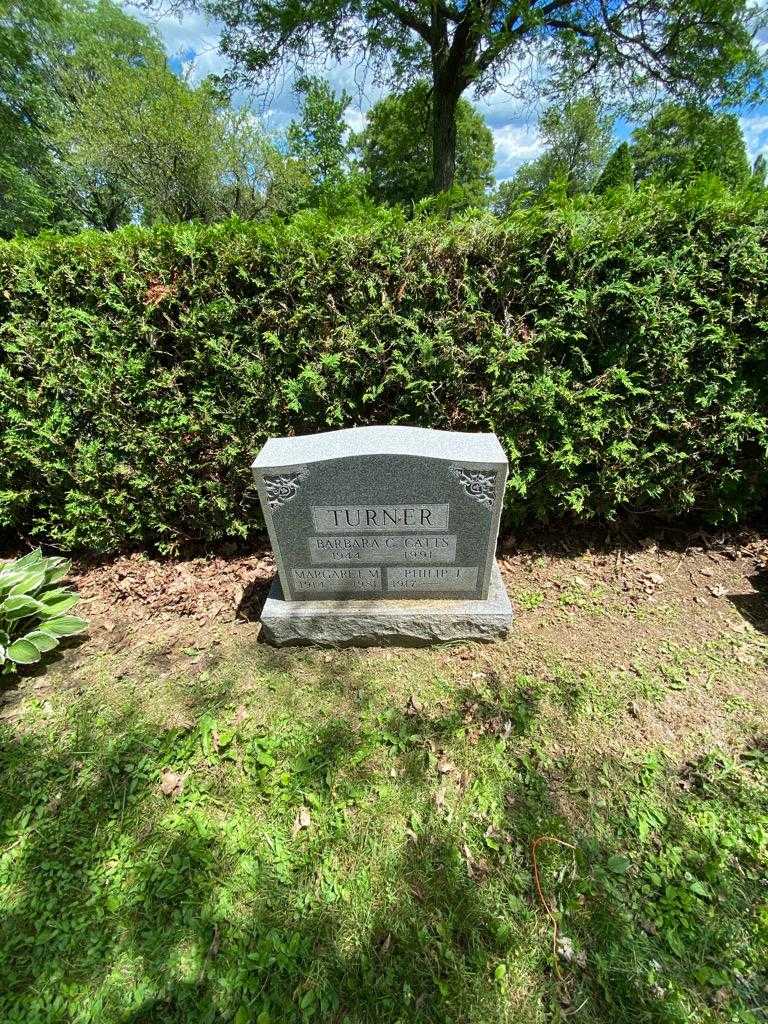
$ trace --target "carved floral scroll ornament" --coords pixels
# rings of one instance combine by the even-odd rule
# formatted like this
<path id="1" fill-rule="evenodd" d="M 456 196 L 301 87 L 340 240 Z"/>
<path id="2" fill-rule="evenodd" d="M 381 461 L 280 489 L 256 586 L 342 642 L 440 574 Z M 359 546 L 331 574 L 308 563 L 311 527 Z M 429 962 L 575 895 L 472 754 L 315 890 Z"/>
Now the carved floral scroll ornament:
<path id="1" fill-rule="evenodd" d="M 496 471 L 487 471 L 473 470 L 453 465 L 451 472 L 457 479 L 468 496 L 487 508 L 491 508 L 494 502 L 496 487 Z"/>
<path id="2" fill-rule="evenodd" d="M 281 508 L 293 499 L 298 492 L 299 486 L 306 476 L 306 472 L 299 471 L 275 475 L 264 475 L 264 484 L 270 508 L 275 509 Z"/>

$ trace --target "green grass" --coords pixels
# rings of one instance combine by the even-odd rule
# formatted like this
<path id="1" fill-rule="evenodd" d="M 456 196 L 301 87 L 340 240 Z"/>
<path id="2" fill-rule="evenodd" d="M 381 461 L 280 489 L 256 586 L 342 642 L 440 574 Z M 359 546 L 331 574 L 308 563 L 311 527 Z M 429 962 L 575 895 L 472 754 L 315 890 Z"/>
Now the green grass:
<path id="1" fill-rule="evenodd" d="M 625 746 L 619 754 L 600 742 L 611 730 L 628 730 L 627 704 L 655 707 L 671 685 L 692 686 L 693 672 L 718 654 L 672 650 L 662 671 L 602 672 L 598 667 L 525 674 L 457 652 L 278 653 L 250 643 L 227 645 L 202 673 L 185 658 L 161 679 L 150 656 L 119 673 L 115 660 L 93 657 L 76 678 L 59 666 L 48 695 L 26 695 L 18 723 L 2 726 L 0 822 L 0 1019 L 6 1024 L 184 1022 L 516 1022 L 758 1022 L 768 1006 L 768 742 L 748 723 L 733 750 L 710 749 L 682 766 L 663 748 Z M 552 927 L 533 886 L 531 843 L 545 834 L 575 845 L 542 844 L 537 850 L 543 889 L 558 918 L 560 954 L 554 957 Z M 165 797 L 159 784 L 166 769 L 184 776 L 182 793 Z"/>

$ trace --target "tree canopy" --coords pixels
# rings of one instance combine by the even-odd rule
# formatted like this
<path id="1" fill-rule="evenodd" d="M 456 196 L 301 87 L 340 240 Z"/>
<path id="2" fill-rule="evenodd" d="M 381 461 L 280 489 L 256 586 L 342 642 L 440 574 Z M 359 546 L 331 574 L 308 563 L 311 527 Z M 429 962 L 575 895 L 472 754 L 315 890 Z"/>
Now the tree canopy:
<path id="1" fill-rule="evenodd" d="M 430 87 L 422 80 L 403 93 L 390 95 L 373 106 L 368 114 L 366 127 L 358 138 L 362 166 L 367 175 L 369 192 L 374 201 L 395 204 L 417 201 L 432 193 L 432 136 L 428 129 L 432 117 Z M 461 99 L 457 106 L 456 184 L 461 186 L 466 196 L 477 201 L 484 201 L 485 192 L 493 184 L 494 151 L 492 134 L 481 117 L 467 100 Z"/>
<path id="2" fill-rule="evenodd" d="M 348 131 L 344 116 L 352 97 L 344 90 L 338 97 L 327 81 L 317 76 L 304 76 L 295 83 L 294 88 L 300 100 L 299 117 L 290 124 L 287 133 L 288 148 L 290 153 L 304 164 L 316 182 L 320 183 L 343 175 L 347 168 L 349 152 Z"/>
<path id="3" fill-rule="evenodd" d="M 55 140 L 62 123 L 72 123 L 84 93 L 101 88 L 103 68 L 141 67 L 166 58 L 162 46 L 151 30 L 109 0 L 18 0 L 14 3 L 0 3 L 0 200 L 0 234 L 10 234 L 15 230 L 34 231 L 50 225 L 78 225 L 77 197 Z"/>
<path id="4" fill-rule="evenodd" d="M 521 96 L 559 86 L 597 84 L 637 109 L 664 94 L 678 99 L 735 102 L 756 98 L 764 82 L 765 66 L 752 41 L 761 13 L 749 0 L 620 0 L 610 4 L 588 0 L 376 0 L 244 0 L 176 0 L 180 7 L 201 9 L 222 24 L 222 50 L 234 63 L 234 77 L 265 82 L 287 71 L 294 73 L 321 55 L 342 60 L 352 54 L 371 66 L 377 76 L 404 86 L 427 74 L 432 87 L 433 190 L 444 190 L 452 185 L 456 159 L 456 115 L 458 100 L 469 87 L 484 95 L 499 85 Z M 517 71 L 526 65 L 534 69 L 528 76 Z"/>
<path id="5" fill-rule="evenodd" d="M 649 178 L 664 182 L 687 181 L 704 172 L 715 174 L 726 184 L 737 187 L 747 183 L 751 172 L 743 135 L 738 119 L 734 115 L 715 111 L 699 105 L 689 106 L 668 103 L 644 124 L 633 132 L 633 156 L 637 180 Z"/>
<path id="6" fill-rule="evenodd" d="M 270 141 L 247 110 L 232 110 L 225 92 L 208 80 L 196 86 L 170 69 L 163 46 L 153 31 L 109 0 L 21 0 L 0 10 L 0 237 L 53 227 L 65 231 L 89 227 L 112 229 L 131 220 L 214 220 L 235 213 L 246 218 L 295 209 L 310 185 L 308 174 Z"/>
<path id="7" fill-rule="evenodd" d="M 609 158 L 595 185 L 594 191 L 602 194 L 610 189 L 633 184 L 634 180 L 634 163 L 632 151 L 629 144 L 624 140 L 614 151 Z"/>
<path id="8" fill-rule="evenodd" d="M 62 129 L 62 145 L 70 163 L 91 186 L 84 193 L 91 196 L 94 184 L 111 181 L 125 198 L 132 214 L 146 222 L 196 219 L 208 222 L 235 214 L 248 219 L 258 215 L 271 205 L 270 186 L 281 159 L 275 148 L 246 112 L 234 112 L 223 103 L 220 93 L 206 81 L 194 88 L 170 71 L 163 62 L 151 67 L 106 70 L 102 86 L 84 97 L 78 117 Z"/>
<path id="9" fill-rule="evenodd" d="M 503 215 L 508 209 L 522 201 L 531 201 L 542 194 L 552 182 L 559 181 L 568 195 L 591 190 L 600 173 L 612 145 L 612 118 L 603 112 L 598 102 L 592 97 L 582 97 L 572 102 L 548 108 L 541 116 L 538 127 L 545 151 L 535 160 L 522 165 L 512 179 L 499 185 L 494 202 L 495 209 Z"/>

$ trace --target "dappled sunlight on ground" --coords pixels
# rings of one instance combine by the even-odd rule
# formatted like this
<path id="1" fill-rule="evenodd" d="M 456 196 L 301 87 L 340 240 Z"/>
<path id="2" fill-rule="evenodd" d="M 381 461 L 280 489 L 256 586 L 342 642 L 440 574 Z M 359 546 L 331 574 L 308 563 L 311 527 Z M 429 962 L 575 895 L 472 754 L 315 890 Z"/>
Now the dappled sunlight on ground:
<path id="1" fill-rule="evenodd" d="M 548 546 L 504 547 L 500 563 L 519 616 L 506 643 L 411 650 L 274 650 L 259 643 L 256 623 L 222 612 L 203 623 L 199 591 L 186 616 L 129 599 L 122 606 L 111 589 L 91 589 L 92 636 L 41 672 L 21 677 L 4 688 L 0 852 L 0 1003 L 3 1021 L 154 1022 L 411 1021 L 608 1022 L 758 1021 L 768 1000 L 764 955 L 768 934 L 764 881 L 768 858 L 768 643 L 759 587 L 766 547 L 762 538 L 602 539 L 573 535 Z M 561 839 L 537 848 L 543 896 L 535 891 L 531 847 L 540 835 Z M 542 896 L 559 923 L 556 938 Z"/>

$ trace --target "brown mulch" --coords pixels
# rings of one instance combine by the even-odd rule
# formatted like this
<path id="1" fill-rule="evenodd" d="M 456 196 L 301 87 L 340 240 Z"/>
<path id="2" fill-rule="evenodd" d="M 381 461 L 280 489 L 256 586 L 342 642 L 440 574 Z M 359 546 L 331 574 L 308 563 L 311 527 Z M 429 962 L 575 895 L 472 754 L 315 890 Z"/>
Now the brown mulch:
<path id="1" fill-rule="evenodd" d="M 262 550 L 243 557 L 201 557 L 188 560 L 155 559 L 139 554 L 125 556 L 94 566 L 83 565 L 74 567 L 77 588 L 88 607 L 88 615 L 110 632 L 116 620 L 158 619 L 164 621 L 182 617 L 199 624 L 257 618 L 259 610 L 275 572 L 274 560 L 271 551 Z"/>
<path id="2" fill-rule="evenodd" d="M 705 640 L 731 630 L 755 629 L 768 634 L 768 532 L 743 530 L 729 534 L 686 533 L 680 530 L 630 531 L 624 528 L 559 527 L 508 535 L 499 546 L 498 561 L 517 614 L 508 646 L 511 650 L 522 644 L 532 660 L 555 650 L 575 660 L 598 657 L 611 650 L 617 663 L 629 662 L 643 646 L 687 637 Z M 82 599 L 81 612 L 92 625 L 82 655 L 97 649 L 121 650 L 156 642 L 208 646 L 234 627 L 256 622 L 276 571 L 272 552 L 265 546 L 244 553 L 231 546 L 211 555 L 188 558 L 159 558 L 137 553 L 99 562 L 88 560 L 74 563 L 72 576 Z M 671 604 L 678 609 L 674 623 L 652 611 Z M 600 608 L 599 620 L 589 610 L 595 603 Z"/>

